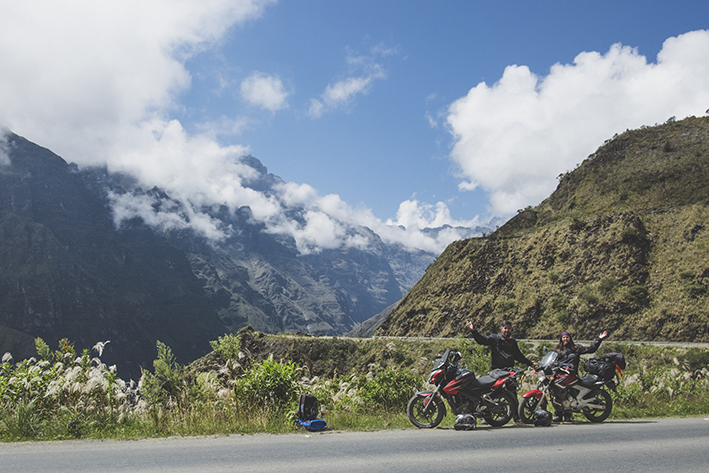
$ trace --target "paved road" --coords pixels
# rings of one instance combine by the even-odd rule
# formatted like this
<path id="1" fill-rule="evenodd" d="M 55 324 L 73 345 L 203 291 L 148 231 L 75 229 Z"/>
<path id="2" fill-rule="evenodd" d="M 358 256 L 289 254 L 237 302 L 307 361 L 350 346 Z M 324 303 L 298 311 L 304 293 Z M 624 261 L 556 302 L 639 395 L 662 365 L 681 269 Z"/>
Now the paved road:
<path id="1" fill-rule="evenodd" d="M 418 430 L 414 429 L 370 432 L 328 432 L 312 434 L 264 435 L 188 438 L 152 439 L 132 441 L 79 441 L 0 444 L 0 473 L 44 472 L 99 473 L 104 472 L 273 472 L 410 472 L 477 471 L 515 473 L 556 472 L 573 473 L 618 471 L 629 472 L 709 472 L 709 418 L 687 418 L 620 422 L 564 424 L 550 427 L 508 426 L 497 429 L 482 427 L 474 431 L 458 432 L 451 429 Z"/>

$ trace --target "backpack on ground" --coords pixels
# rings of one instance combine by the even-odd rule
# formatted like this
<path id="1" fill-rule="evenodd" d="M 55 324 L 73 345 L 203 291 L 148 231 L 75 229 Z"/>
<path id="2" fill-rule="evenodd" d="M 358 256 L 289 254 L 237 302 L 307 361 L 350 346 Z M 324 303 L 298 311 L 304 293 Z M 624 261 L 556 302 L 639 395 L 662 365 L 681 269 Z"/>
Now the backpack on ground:
<path id="1" fill-rule="evenodd" d="M 298 418 L 298 424 L 310 431 L 318 431 L 326 428 L 326 424 L 325 420 L 317 418 L 319 413 L 319 404 L 317 398 L 313 395 L 309 393 L 303 393 L 300 397 L 297 414 Z"/>
<path id="2" fill-rule="evenodd" d="M 299 404 L 297 415 L 300 420 L 305 421 L 310 421 L 315 419 L 318 417 L 319 411 L 318 401 L 315 396 L 309 393 L 301 394 Z"/>

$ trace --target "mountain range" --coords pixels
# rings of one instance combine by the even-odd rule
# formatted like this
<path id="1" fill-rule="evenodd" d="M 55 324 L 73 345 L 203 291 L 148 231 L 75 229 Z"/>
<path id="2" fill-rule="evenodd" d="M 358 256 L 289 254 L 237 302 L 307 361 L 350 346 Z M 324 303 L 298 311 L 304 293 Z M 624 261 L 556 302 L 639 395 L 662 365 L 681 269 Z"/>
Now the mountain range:
<path id="1" fill-rule="evenodd" d="M 155 359 L 157 339 L 171 347 L 180 362 L 190 362 L 209 351 L 209 341 L 248 325 L 262 332 L 302 332 L 310 334 L 340 335 L 399 301 L 437 255 L 384 241 L 367 227 L 348 225 L 348 232 L 367 244 L 301 254 L 291 236 L 270 232 L 254 218 L 248 205 L 233 211 L 221 206 L 200 209 L 231 232 L 223 239 L 210 239 L 188 228 L 155 226 L 135 215 L 117 222 L 114 204 L 119 197 L 143 198 L 161 213 L 186 218 L 185 203 L 156 187 L 144 189 L 129 175 L 108 172 L 107 168 L 82 168 L 19 136 L 8 132 L 4 144 L 6 159 L 0 161 L 0 352 L 11 351 L 16 359 L 34 354 L 34 337 L 41 337 L 50 345 L 65 337 L 81 349 L 109 339 L 103 359 L 118 364 L 122 373 L 135 377 Z M 255 172 L 247 186 L 264 193 L 283 181 L 250 155 L 239 160 Z M 304 209 L 295 207 L 290 210 L 294 219 L 299 219 Z M 471 236 L 487 229 L 458 229 Z"/>

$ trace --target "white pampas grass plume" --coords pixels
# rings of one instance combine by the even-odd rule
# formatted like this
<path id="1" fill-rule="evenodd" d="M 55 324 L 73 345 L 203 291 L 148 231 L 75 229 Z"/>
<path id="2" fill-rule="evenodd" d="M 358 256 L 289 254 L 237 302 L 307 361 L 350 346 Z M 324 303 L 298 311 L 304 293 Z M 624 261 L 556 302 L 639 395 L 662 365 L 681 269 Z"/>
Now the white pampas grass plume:
<path id="1" fill-rule="evenodd" d="M 98 342 L 91 348 L 97 352 L 99 357 L 102 356 L 105 347 L 109 342 L 110 344 L 110 340 L 108 340 L 104 342 Z"/>

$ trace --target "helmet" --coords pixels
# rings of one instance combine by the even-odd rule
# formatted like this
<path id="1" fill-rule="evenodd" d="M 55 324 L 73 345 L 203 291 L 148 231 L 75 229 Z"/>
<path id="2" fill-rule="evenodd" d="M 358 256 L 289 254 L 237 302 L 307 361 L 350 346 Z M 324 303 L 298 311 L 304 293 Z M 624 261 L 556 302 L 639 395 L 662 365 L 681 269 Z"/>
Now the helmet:
<path id="1" fill-rule="evenodd" d="M 476 426 L 476 419 L 473 415 L 466 413 L 457 415 L 454 427 L 455 430 L 473 430 Z"/>
<path id="2" fill-rule="evenodd" d="M 533 418 L 533 424 L 536 426 L 551 426 L 552 422 L 552 417 L 551 413 L 543 409 L 539 409 L 535 411 Z"/>

